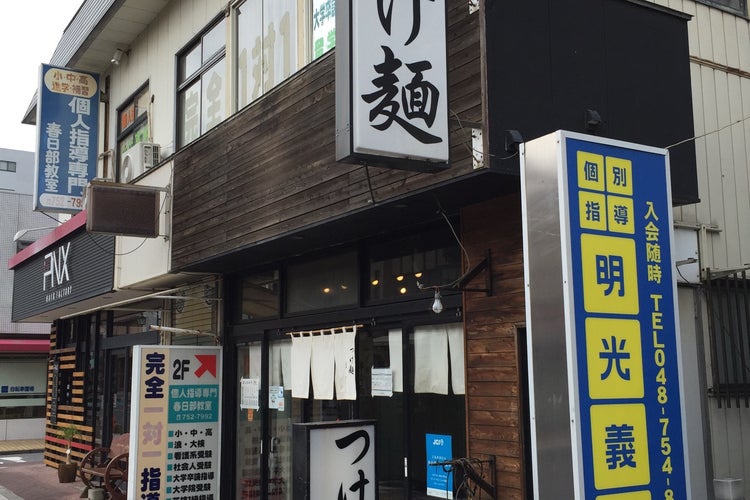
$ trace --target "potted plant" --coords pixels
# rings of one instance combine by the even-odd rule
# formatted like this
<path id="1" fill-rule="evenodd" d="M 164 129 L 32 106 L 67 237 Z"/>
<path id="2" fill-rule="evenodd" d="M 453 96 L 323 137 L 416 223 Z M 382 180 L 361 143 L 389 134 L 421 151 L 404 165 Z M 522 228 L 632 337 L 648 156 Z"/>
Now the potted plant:
<path id="1" fill-rule="evenodd" d="M 74 482 L 77 469 L 77 464 L 71 461 L 72 443 L 73 438 L 80 432 L 74 424 L 60 428 L 60 435 L 67 441 L 66 458 L 66 462 L 58 464 L 58 476 L 59 482 L 63 483 Z"/>

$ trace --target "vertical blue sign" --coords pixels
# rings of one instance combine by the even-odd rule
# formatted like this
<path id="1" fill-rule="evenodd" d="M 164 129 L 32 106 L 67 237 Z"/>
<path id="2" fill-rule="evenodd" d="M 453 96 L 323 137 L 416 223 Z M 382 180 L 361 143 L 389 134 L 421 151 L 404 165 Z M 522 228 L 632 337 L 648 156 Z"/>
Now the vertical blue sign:
<path id="1" fill-rule="evenodd" d="M 671 246 L 672 224 L 667 151 L 573 134 L 564 135 L 563 162 L 567 193 L 568 232 L 570 251 L 568 262 L 572 285 L 572 330 L 576 359 L 578 425 L 581 448 L 579 452 L 585 499 L 607 500 L 688 499 L 685 467 L 674 281 Z"/>
<path id="2" fill-rule="evenodd" d="M 34 209 L 42 211 L 76 213 L 82 210 L 84 190 L 88 182 L 96 176 L 98 141 L 99 90 L 98 75 L 42 64 L 40 71 L 37 110 L 37 152 Z"/>
<path id="3" fill-rule="evenodd" d="M 442 498 L 453 499 L 453 472 L 441 465 L 429 465 L 436 463 L 448 461 L 452 459 L 452 437 L 448 435 L 426 434 L 427 482 L 427 495 Z"/>

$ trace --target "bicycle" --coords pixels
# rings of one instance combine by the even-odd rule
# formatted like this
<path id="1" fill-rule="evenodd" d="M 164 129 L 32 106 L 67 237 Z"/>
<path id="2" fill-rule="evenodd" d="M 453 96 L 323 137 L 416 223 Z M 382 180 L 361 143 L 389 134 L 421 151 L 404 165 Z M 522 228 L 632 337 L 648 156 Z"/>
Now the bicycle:
<path id="1" fill-rule="evenodd" d="M 481 500 L 483 492 L 487 493 L 489 500 L 496 500 L 496 489 L 494 485 L 494 456 L 488 459 L 466 458 L 456 458 L 446 461 L 429 463 L 430 466 L 442 466 L 444 472 L 450 474 L 454 474 L 454 479 L 460 477 L 460 482 L 455 488 L 452 498 L 455 500 Z M 490 481 L 485 480 L 484 464 L 489 464 Z"/>

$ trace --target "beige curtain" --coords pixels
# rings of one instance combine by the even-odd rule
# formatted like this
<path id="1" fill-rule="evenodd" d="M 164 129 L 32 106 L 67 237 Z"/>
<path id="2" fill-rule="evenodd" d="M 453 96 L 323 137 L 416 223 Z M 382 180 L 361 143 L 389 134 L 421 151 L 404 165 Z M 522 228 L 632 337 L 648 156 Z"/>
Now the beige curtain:
<path id="1" fill-rule="evenodd" d="M 448 394 L 449 372 L 449 362 L 452 376 L 452 389 L 455 394 L 465 394 L 463 328 L 461 324 L 452 324 L 450 325 L 436 325 L 416 327 L 414 333 L 415 372 L 414 391 L 420 393 Z"/>

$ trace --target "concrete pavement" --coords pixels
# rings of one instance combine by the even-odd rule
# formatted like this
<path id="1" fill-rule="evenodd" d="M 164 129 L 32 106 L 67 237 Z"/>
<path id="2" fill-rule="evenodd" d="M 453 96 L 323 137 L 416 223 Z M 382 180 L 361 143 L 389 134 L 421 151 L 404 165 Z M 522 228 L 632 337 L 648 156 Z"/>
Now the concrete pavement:
<path id="1" fill-rule="evenodd" d="M 78 477 L 74 483 L 60 483 L 57 476 L 57 470 L 40 462 L 33 463 L 22 463 L 5 466 L 0 466 L 0 500 L 75 500 L 80 498 L 85 487 Z M 0 441 L 0 462 L 3 462 L 2 457 L 38 452 L 43 449 L 43 440 L 24 440 L 22 441 Z"/>

